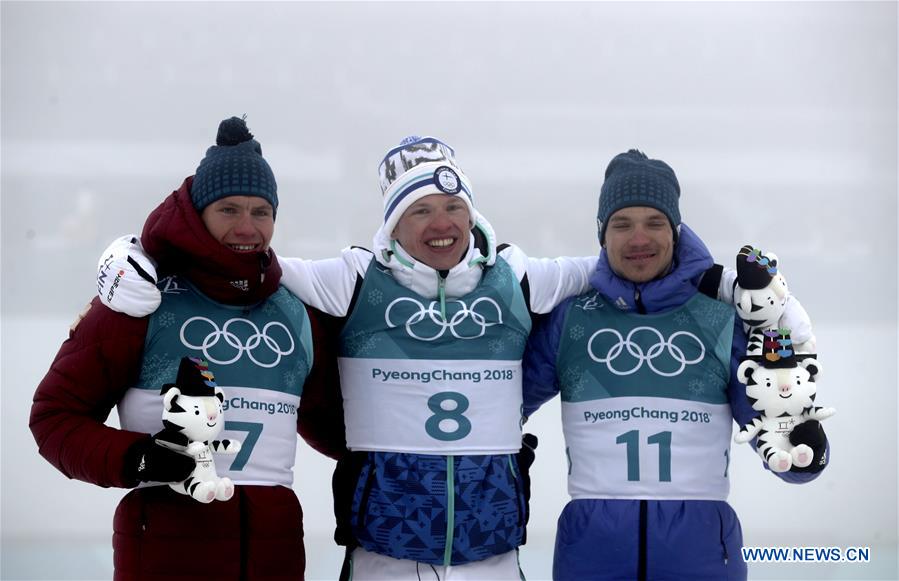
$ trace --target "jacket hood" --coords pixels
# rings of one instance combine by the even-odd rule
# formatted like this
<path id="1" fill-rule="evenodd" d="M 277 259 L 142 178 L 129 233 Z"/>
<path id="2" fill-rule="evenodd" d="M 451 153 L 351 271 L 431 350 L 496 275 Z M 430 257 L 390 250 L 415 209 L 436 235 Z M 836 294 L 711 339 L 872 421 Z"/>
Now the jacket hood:
<path id="1" fill-rule="evenodd" d="M 444 290 L 446 297 L 454 298 L 462 296 L 472 291 L 480 282 L 484 266 L 492 266 L 496 259 L 496 238 L 492 225 L 474 209 L 474 223 L 467 253 L 458 264 L 448 271 L 444 280 Z M 436 269 L 416 260 L 392 237 L 383 224 L 373 238 L 373 248 L 375 259 L 384 266 L 390 269 L 393 276 L 399 283 L 426 298 L 437 298 L 441 274 Z"/>
<path id="2" fill-rule="evenodd" d="M 188 177 L 179 188 L 169 196 L 148 216 L 143 229 L 141 240 L 145 249 L 157 262 L 160 276 L 176 274 L 185 276 L 205 294 L 214 300 L 227 304 L 252 304 L 265 299 L 277 290 L 281 276 L 281 268 L 272 249 L 262 252 L 247 254 L 235 253 L 212 237 L 192 203 L 190 193 L 193 177 Z"/>
<path id="3" fill-rule="evenodd" d="M 660 312 L 682 305 L 696 293 L 700 278 L 714 263 L 712 256 L 703 242 L 687 225 L 682 223 L 673 261 L 673 268 L 666 276 L 643 283 L 636 283 L 622 278 L 613 271 L 609 263 L 606 249 L 601 250 L 596 269 L 589 280 L 592 286 L 620 309 L 625 310 L 636 310 L 636 292 L 639 290 L 641 301 L 647 312 Z"/>

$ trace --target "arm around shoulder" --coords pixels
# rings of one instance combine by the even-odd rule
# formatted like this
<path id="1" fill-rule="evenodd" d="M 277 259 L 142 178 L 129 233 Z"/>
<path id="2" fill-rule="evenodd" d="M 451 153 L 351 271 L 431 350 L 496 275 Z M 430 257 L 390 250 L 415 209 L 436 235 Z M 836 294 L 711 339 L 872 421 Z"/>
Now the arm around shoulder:
<path id="1" fill-rule="evenodd" d="M 154 312 L 160 306 L 161 296 L 156 284 L 158 280 L 155 263 L 145 251 L 137 235 L 129 234 L 117 238 L 103 251 L 98 262 L 97 279 L 98 295 L 102 303 L 114 311 L 136 317 L 144 317 Z"/>
<path id="2" fill-rule="evenodd" d="M 347 248 L 342 251 L 340 257 L 318 260 L 278 257 L 283 272 L 281 283 L 304 303 L 329 315 L 342 317 L 346 315 L 354 293 L 357 281 L 361 280 L 372 258 L 371 252 L 360 248 Z"/>
<path id="3" fill-rule="evenodd" d="M 346 453 L 346 444 L 342 400 L 337 363 L 337 340 L 341 324 L 341 320 L 307 307 L 312 329 L 314 360 L 313 366 L 304 384 L 298 412 L 298 432 L 309 445 L 319 452 L 337 460 Z"/>
<path id="4" fill-rule="evenodd" d="M 554 397 L 560 390 L 557 374 L 557 358 L 561 337 L 562 328 L 570 301 L 565 301 L 547 316 L 539 317 L 528 340 L 523 361 L 523 415 L 527 418 L 542 405 Z"/>
<path id="5" fill-rule="evenodd" d="M 589 278 L 596 266 L 597 256 L 584 257 L 531 258 L 525 255 L 523 251 L 516 246 L 510 245 L 499 254 L 510 263 L 520 278 L 527 277 L 531 311 L 536 314 L 546 314 L 567 298 L 579 295 L 590 290 Z"/>

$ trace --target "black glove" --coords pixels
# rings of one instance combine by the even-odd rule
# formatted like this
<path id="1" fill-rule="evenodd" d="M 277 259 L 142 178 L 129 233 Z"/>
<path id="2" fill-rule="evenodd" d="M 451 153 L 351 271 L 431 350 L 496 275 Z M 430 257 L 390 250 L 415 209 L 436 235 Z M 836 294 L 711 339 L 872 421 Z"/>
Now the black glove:
<path id="1" fill-rule="evenodd" d="M 813 452 L 813 458 L 811 463 L 806 467 L 791 467 L 790 471 L 797 472 L 818 473 L 826 467 L 828 459 L 826 454 L 827 444 L 827 439 L 821 423 L 816 420 L 808 420 L 796 426 L 791 432 L 789 437 L 790 443 L 794 446 L 804 444 L 810 447 Z"/>
<path id="2" fill-rule="evenodd" d="M 518 454 L 519 454 L 519 465 L 523 474 L 527 476 L 529 474 L 529 470 L 535 459 L 535 451 L 538 446 L 538 439 L 536 435 L 525 433 L 522 438 L 522 447 Z"/>
<path id="3" fill-rule="evenodd" d="M 126 453 L 125 460 L 125 479 L 130 482 L 179 482 L 185 480 L 192 472 L 196 466 L 195 459 L 157 444 L 155 436 L 137 442 L 130 447 Z"/>
<path id="4" fill-rule="evenodd" d="M 352 504 L 362 471 L 370 456 L 368 452 L 347 452 L 337 462 L 332 479 L 333 505 L 336 522 L 336 527 L 334 537 L 336 543 L 341 546 L 346 546 L 351 552 L 358 544 L 352 531 Z M 373 462 L 370 466 L 370 471 L 374 470 Z M 369 472 L 370 480 L 373 472 Z"/>
<path id="5" fill-rule="evenodd" d="M 524 434 L 522 438 L 522 447 L 516 457 L 523 488 L 525 499 L 525 512 L 523 522 L 527 525 L 529 518 L 529 502 L 531 494 L 529 470 L 535 459 L 535 451 L 538 445 L 538 438 L 533 434 Z M 521 545 L 525 544 L 527 536 L 526 526 L 522 538 Z"/>

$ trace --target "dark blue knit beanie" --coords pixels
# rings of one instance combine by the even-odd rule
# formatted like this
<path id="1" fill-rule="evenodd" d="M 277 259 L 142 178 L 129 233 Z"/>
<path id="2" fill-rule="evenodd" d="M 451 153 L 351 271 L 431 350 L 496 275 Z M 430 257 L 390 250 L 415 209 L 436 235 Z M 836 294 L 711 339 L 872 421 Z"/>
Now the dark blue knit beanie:
<path id="1" fill-rule="evenodd" d="M 597 218 L 598 222 L 600 243 L 604 244 L 605 235 L 609 218 L 617 211 L 623 208 L 637 206 L 645 206 L 654 208 L 665 214 L 670 221 L 676 242 L 677 238 L 677 228 L 681 222 L 679 207 L 680 190 L 678 181 L 672 168 L 663 161 L 651 159 L 635 148 L 614 157 L 606 169 L 604 182 L 601 189 Z"/>
<path id="2" fill-rule="evenodd" d="M 225 197 L 238 195 L 261 197 L 270 203 L 275 213 L 278 207 L 277 186 L 271 168 L 262 156 L 261 146 L 249 131 L 243 118 L 232 117 L 221 122 L 219 126 L 215 146 L 210 147 L 197 169 L 191 189 L 191 196 L 194 207 L 200 212 L 209 205 Z"/>

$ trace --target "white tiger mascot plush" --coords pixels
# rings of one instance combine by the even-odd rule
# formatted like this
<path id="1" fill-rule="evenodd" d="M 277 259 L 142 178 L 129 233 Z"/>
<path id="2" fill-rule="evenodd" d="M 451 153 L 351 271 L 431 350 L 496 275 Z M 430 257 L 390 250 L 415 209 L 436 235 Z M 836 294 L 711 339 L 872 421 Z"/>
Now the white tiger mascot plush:
<path id="1" fill-rule="evenodd" d="M 758 452 L 773 472 L 784 472 L 795 466 L 801 468 L 809 466 L 814 456 L 812 448 L 805 444 L 792 445 L 789 437 L 794 428 L 807 420 L 823 420 L 834 414 L 834 409 L 815 406 L 816 382 L 820 367 L 814 355 L 795 356 L 788 329 L 780 329 L 776 338 L 767 331 L 762 350 L 764 355 L 753 354 L 741 363 L 738 369 L 738 378 L 746 384 L 746 393 L 754 410 L 760 413 L 751 422 L 741 427 L 733 439 L 738 443 L 745 443 L 758 436 Z"/>
<path id="2" fill-rule="evenodd" d="M 164 429 L 155 436 L 158 444 L 194 458 L 197 464 L 190 476 L 182 482 L 168 484 L 172 489 L 206 504 L 214 500 L 228 500 L 234 495 L 234 483 L 228 477 L 218 478 L 212 453 L 237 454 L 241 448 L 241 442 L 234 440 L 214 440 L 224 427 L 223 403 L 224 391 L 216 385 L 213 374 L 209 371 L 207 362 L 197 358 L 183 357 L 180 363 L 176 383 L 164 384 L 160 392 L 163 396 L 164 410 L 162 416 Z"/>
<path id="3" fill-rule="evenodd" d="M 778 328 L 786 307 L 789 291 L 784 275 L 777 270 L 777 256 L 772 253 L 764 254 L 758 249 L 750 245 L 743 245 L 737 256 L 737 277 L 734 290 L 735 307 L 749 337 L 748 352 L 761 348 L 760 332 Z"/>
<path id="4" fill-rule="evenodd" d="M 813 335 L 806 337 L 804 343 L 794 346 L 789 329 L 780 328 L 789 293 L 785 278 L 778 268 L 778 258 L 772 253 L 765 254 L 750 245 L 743 245 L 737 256 L 737 278 L 734 289 L 735 306 L 748 335 L 747 357 L 738 368 L 738 377 L 747 387 L 747 395 L 754 410 L 760 413 L 752 421 L 741 428 L 734 438 L 737 443 L 746 443 L 758 434 L 758 452 L 772 470 L 778 472 L 808 467 L 814 458 L 814 450 L 805 443 L 791 444 L 791 434 L 797 442 L 806 441 L 818 445 L 823 443 L 823 431 L 808 424 L 793 434 L 793 429 L 810 419 L 821 420 L 834 414 L 833 408 L 820 408 L 813 405 L 816 394 L 816 381 L 821 365 L 811 353 L 815 343 Z"/>

